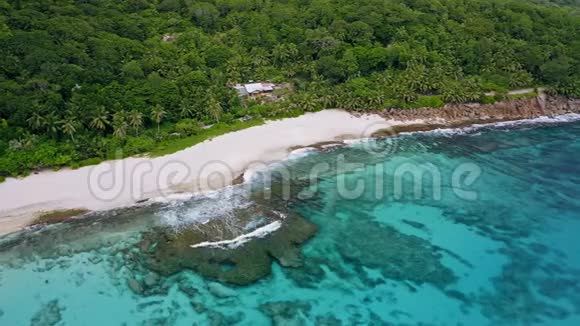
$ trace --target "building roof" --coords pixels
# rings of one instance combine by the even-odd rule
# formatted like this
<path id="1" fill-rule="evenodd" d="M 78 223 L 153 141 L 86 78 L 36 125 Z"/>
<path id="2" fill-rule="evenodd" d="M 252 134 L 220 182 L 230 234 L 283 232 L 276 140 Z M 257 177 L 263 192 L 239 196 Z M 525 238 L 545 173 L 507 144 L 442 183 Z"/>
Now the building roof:
<path id="1" fill-rule="evenodd" d="M 162 39 L 165 42 L 170 42 L 174 40 L 175 40 L 175 36 L 170 34 L 166 34 L 168 35 L 164 35 Z"/>
<path id="2" fill-rule="evenodd" d="M 242 97 L 246 97 L 262 93 L 267 93 L 271 92 L 275 89 L 276 85 L 272 83 L 266 82 L 257 82 L 259 83 L 237 84 L 232 86 L 238 93 Z"/>
<path id="3" fill-rule="evenodd" d="M 270 83 L 251 83 L 249 84 L 245 84 L 244 86 L 246 90 L 249 94 L 260 92 L 268 92 L 273 91 L 273 87 L 274 85 Z"/>

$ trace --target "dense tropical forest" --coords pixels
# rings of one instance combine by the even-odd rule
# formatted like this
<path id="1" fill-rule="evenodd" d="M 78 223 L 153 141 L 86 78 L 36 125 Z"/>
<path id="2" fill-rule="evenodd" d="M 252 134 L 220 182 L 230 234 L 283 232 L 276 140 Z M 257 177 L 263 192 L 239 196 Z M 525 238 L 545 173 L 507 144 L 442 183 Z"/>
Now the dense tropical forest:
<path id="1" fill-rule="evenodd" d="M 258 123 L 259 119 L 296 115 L 302 112 L 337 107 L 360 111 L 372 109 L 441 106 L 445 103 L 496 100 L 482 95 L 487 91 L 495 91 L 499 95 L 512 88 L 547 86 L 551 91 L 573 97 L 580 97 L 580 17 L 576 13 L 575 1 L 437 0 L 128 0 L 0 0 L 0 177 L 21 175 L 38 168 L 88 165 L 110 157 L 116 149 L 122 148 L 125 156 L 162 149 L 178 139 L 189 141 Z M 242 102 L 230 85 L 251 80 L 267 80 L 292 85 L 283 100 L 274 103 Z"/>

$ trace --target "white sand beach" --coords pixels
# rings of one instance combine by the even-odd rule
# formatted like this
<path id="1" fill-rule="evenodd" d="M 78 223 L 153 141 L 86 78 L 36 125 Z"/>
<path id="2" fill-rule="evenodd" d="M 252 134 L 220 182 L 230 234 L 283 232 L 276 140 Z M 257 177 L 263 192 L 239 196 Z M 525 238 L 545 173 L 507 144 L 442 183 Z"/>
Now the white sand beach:
<path id="1" fill-rule="evenodd" d="M 373 132 L 397 124 L 375 115 L 354 116 L 342 110 L 325 110 L 319 112 L 277 121 L 270 121 L 263 125 L 223 135 L 170 155 L 154 158 L 139 157 L 105 162 L 98 165 L 73 170 L 47 171 L 19 179 L 10 178 L 0 185 L 0 234 L 7 234 L 23 228 L 42 212 L 60 209 L 84 208 L 93 211 L 110 209 L 132 205 L 141 200 L 183 192 L 194 192 L 216 189 L 228 185 L 254 163 L 258 165 L 285 159 L 292 147 L 305 146 L 321 142 L 369 137 Z"/>

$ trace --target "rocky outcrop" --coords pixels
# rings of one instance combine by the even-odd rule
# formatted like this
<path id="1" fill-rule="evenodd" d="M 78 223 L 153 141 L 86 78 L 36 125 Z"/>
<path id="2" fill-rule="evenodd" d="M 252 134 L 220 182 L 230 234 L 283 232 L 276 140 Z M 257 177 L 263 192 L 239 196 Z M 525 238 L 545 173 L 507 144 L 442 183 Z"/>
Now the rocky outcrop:
<path id="1" fill-rule="evenodd" d="M 230 226 L 236 223 L 245 224 L 236 219 L 235 223 L 231 218 L 215 219 L 200 226 L 195 226 L 177 231 L 165 228 L 157 228 L 143 236 L 142 242 L 136 246 L 141 250 L 147 268 L 164 276 L 168 276 L 186 269 L 190 269 L 208 278 L 222 282 L 238 285 L 250 284 L 270 274 L 273 260 L 277 261 L 283 266 L 296 267 L 302 264 L 299 246 L 317 233 L 317 227 L 300 216 L 292 213 L 281 222 L 280 228 L 265 236 L 253 239 L 238 246 L 225 248 L 210 246 L 197 247 L 192 245 L 208 241 L 215 237 L 224 238 L 235 238 L 237 234 L 228 234 L 234 231 Z M 217 291 L 217 283 L 213 283 L 209 288 L 210 292 L 219 297 L 227 297 L 223 291 Z M 264 216 L 271 219 L 263 223 L 268 223 L 279 217 L 268 217 L 270 213 L 266 212 L 258 216 Z M 235 218 L 243 219 L 244 214 L 237 214 Z M 139 288 L 131 289 L 135 292 L 139 292 Z"/>
<path id="2" fill-rule="evenodd" d="M 569 99 L 562 97 L 558 97 L 542 94 L 536 97 L 520 99 L 500 102 L 492 104 L 466 103 L 467 104 L 449 104 L 441 108 L 394 109 L 382 110 L 384 111 L 376 112 L 385 118 L 400 121 L 423 120 L 427 123 L 420 129 L 432 129 L 424 126 L 431 126 L 459 127 L 476 123 L 487 123 L 511 120 L 527 119 L 536 118 L 542 116 L 553 116 L 571 113 L 580 113 L 580 100 L 576 99 Z M 408 126 L 403 126 L 404 131 L 409 131 L 414 127 Z"/>
<path id="3" fill-rule="evenodd" d="M 43 326 L 50 326 L 59 324 L 61 322 L 62 316 L 61 314 L 64 308 L 60 307 L 58 300 L 52 300 L 41 307 L 41 308 L 32 318 L 29 325 L 36 326 L 34 325 Z"/>
<path id="4" fill-rule="evenodd" d="M 306 325 L 310 315 L 312 308 L 310 303 L 303 301 L 281 301 L 279 302 L 268 302 L 260 305 L 259 310 L 271 319 L 272 325 Z"/>

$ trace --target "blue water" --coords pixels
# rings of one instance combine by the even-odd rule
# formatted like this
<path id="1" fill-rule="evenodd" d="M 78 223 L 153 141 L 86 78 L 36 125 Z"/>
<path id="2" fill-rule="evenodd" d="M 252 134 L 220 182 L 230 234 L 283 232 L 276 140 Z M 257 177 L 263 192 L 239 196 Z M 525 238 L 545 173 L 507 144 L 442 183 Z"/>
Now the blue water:
<path id="1" fill-rule="evenodd" d="M 329 325 L 375 324 L 478 325 L 580 325 L 580 127 L 580 123 L 535 123 L 475 128 L 468 130 L 411 134 L 385 140 L 366 141 L 318 152 L 272 167 L 272 171 L 290 170 L 292 188 L 288 199 L 276 190 L 284 178 L 274 176 L 271 199 L 263 199 L 263 179 L 228 189 L 209 198 L 197 197 L 108 212 L 61 224 L 11 235 L 0 239 L 0 325 L 118 325 L 265 324 L 288 325 L 314 324 Z M 263 274 L 250 284 L 240 285 L 201 273 L 202 262 L 195 261 L 183 235 L 192 230 L 209 241 L 230 239 L 276 220 L 266 212 L 273 211 L 303 218 L 317 228 L 315 234 L 303 244 L 289 238 L 301 227 L 281 228 L 265 237 L 243 244 L 232 264 L 219 265 L 235 275 L 239 258 Z M 188 266 L 166 273 L 160 271 L 174 262 Z M 330 168 L 312 176 L 312 167 L 327 162 Z M 210 255 L 227 256 L 230 249 L 215 249 Z M 364 188 L 360 194 L 344 191 L 356 189 L 357 184 Z M 154 253 L 161 263 L 151 264 Z M 176 235 L 157 239 L 159 233 Z M 174 246 L 176 254 L 162 248 Z M 295 223 L 291 217 L 281 223 Z M 265 249 L 263 256 L 252 254 Z"/>

